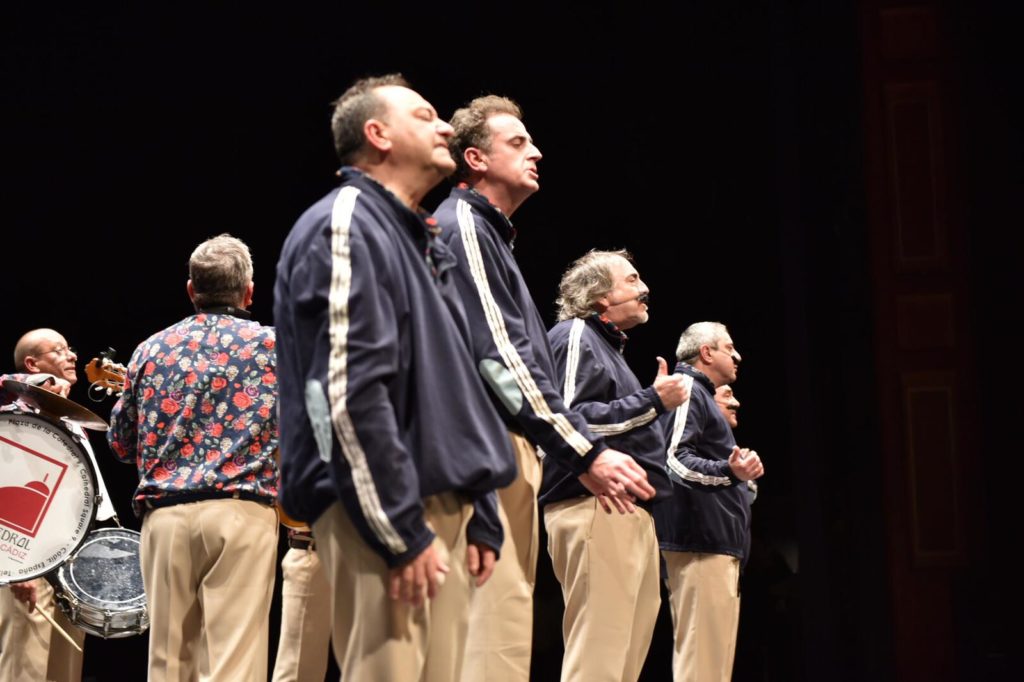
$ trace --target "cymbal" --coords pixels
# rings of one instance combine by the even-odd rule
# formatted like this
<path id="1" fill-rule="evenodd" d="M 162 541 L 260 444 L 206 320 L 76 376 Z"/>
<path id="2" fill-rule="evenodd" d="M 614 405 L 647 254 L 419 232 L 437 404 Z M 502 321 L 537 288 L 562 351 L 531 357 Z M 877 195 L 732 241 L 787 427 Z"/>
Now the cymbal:
<path id="1" fill-rule="evenodd" d="M 83 406 L 50 391 L 19 381 L 8 379 L 3 382 L 3 388 L 17 395 L 26 403 L 39 410 L 46 415 L 58 419 L 63 418 L 84 428 L 99 431 L 107 431 L 109 427 L 105 420 Z"/>

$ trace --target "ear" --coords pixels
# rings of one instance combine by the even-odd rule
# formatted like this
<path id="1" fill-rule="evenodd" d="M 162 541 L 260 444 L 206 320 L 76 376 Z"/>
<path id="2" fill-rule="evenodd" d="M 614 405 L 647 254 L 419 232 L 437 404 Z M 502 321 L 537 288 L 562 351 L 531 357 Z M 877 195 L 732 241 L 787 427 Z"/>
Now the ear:
<path id="1" fill-rule="evenodd" d="M 486 173 L 489 161 L 486 154 L 480 149 L 473 147 L 469 147 L 464 152 L 464 158 L 468 167 L 473 171 L 479 173 Z"/>
<path id="2" fill-rule="evenodd" d="M 712 361 L 712 350 L 710 345 L 705 344 L 700 347 L 700 356 L 702 363 L 710 365 Z"/>
<path id="3" fill-rule="evenodd" d="M 607 296 L 603 296 L 591 305 L 592 309 L 599 314 L 604 314 L 610 307 L 610 300 Z"/>
<path id="4" fill-rule="evenodd" d="M 194 303 L 195 301 L 195 294 L 191 278 L 189 279 L 186 286 L 187 294 L 190 300 Z"/>
<path id="5" fill-rule="evenodd" d="M 382 120 L 372 118 L 367 120 L 363 127 L 364 135 L 368 143 L 375 149 L 382 152 L 390 151 L 393 142 L 389 139 L 387 125 Z"/>
<path id="6" fill-rule="evenodd" d="M 26 372 L 31 374 L 38 373 L 42 371 L 38 366 L 36 358 L 30 355 L 25 357 L 24 361 L 24 365 Z"/>
<path id="7" fill-rule="evenodd" d="M 243 297 L 243 303 L 242 308 L 247 309 L 251 306 L 253 299 L 254 286 L 254 282 L 250 281 L 246 289 L 245 293 Z"/>

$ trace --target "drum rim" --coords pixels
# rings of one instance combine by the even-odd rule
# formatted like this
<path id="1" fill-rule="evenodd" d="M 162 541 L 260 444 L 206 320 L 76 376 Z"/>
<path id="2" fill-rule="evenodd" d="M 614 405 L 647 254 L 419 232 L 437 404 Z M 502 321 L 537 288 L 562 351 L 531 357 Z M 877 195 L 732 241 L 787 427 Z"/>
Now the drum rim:
<path id="1" fill-rule="evenodd" d="M 92 462 L 84 448 L 78 441 L 78 436 L 69 430 L 63 422 L 46 417 L 41 414 L 20 409 L 0 411 L 0 420 L 10 417 L 25 418 L 43 423 L 48 426 L 57 428 L 62 432 L 75 450 L 84 464 L 92 491 L 93 502 L 85 532 L 77 543 L 66 553 L 64 558 L 48 568 L 44 568 L 34 573 L 8 577 L 0 576 L 0 586 L 4 586 L 12 583 L 29 581 L 55 574 L 71 557 L 75 555 L 91 534 L 92 530 L 100 504 L 98 499 L 100 494 L 97 474 L 94 470 Z"/>

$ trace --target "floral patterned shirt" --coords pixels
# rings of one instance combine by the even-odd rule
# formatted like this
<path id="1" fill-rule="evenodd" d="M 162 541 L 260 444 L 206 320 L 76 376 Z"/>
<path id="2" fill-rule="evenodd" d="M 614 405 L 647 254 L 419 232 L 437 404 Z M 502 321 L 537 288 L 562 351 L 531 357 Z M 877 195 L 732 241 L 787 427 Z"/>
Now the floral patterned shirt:
<path id="1" fill-rule="evenodd" d="M 233 309 L 213 309 L 193 315 L 145 340 L 134 352 L 128 366 L 125 391 L 112 410 L 108 441 L 114 454 L 124 462 L 136 462 L 140 480 L 132 505 L 140 516 L 146 506 L 157 506 L 200 499 L 237 496 L 271 503 L 276 499 L 278 476 L 273 454 L 278 442 L 275 329 L 244 319 L 245 311 Z"/>

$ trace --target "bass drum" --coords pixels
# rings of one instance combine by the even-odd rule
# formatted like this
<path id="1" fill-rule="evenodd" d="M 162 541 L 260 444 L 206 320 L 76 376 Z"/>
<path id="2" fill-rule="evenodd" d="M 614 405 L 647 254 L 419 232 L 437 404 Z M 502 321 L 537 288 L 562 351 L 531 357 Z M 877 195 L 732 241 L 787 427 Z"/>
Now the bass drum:
<path id="1" fill-rule="evenodd" d="M 97 510 L 97 484 L 91 461 L 76 437 L 60 424 L 35 414 L 19 412 L 0 412 L 0 585 L 34 579 L 57 569 L 84 543 Z"/>
<path id="2" fill-rule="evenodd" d="M 93 531 L 79 550 L 58 570 L 54 586 L 57 600 L 71 622 L 83 631 L 104 638 L 121 638 L 143 633 L 148 628 L 149 622 L 140 564 L 140 533 L 120 528 L 104 528 Z"/>

